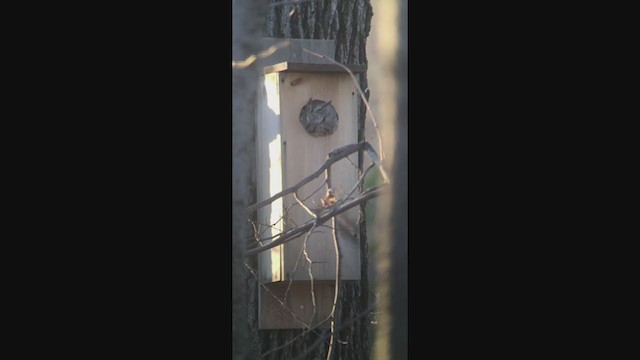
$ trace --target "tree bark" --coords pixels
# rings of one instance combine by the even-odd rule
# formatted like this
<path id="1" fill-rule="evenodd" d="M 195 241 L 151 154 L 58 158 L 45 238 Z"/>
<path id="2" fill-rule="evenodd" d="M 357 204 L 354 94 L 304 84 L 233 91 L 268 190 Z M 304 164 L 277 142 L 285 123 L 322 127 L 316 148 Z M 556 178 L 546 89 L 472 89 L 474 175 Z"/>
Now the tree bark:
<path id="1" fill-rule="evenodd" d="M 334 39 L 336 44 L 335 60 L 344 64 L 357 65 L 367 65 L 366 42 L 369 33 L 373 14 L 370 0 L 313 0 L 302 2 L 269 6 L 263 36 L 277 38 L 325 39 Z M 340 330 L 338 340 L 333 351 L 334 359 L 355 360 L 368 359 L 370 352 L 369 329 L 369 316 L 361 316 L 370 309 L 369 289 L 367 268 L 368 260 L 368 252 L 364 211 L 364 204 L 360 209 L 361 281 L 342 281 L 340 285 L 340 310 L 341 314 L 338 324 L 349 324 Z M 263 359 L 294 359 L 301 356 L 306 359 L 326 358 L 330 335 L 318 331 L 321 335 L 311 332 L 278 351 L 269 354 Z M 257 330 L 257 315 L 253 310 L 250 314 L 253 334 L 258 336 L 257 340 L 262 354 L 281 346 L 300 334 L 302 330 Z M 359 103 L 358 126 L 358 141 L 364 140 L 365 106 Z M 253 281 L 251 285 L 250 303 L 257 304 L 257 282 Z M 368 88 L 366 72 L 360 76 L 360 86 L 363 90 Z M 362 172 L 363 151 L 359 155 L 359 167 Z M 269 4 L 284 3 L 278 0 L 269 0 Z M 257 305 L 249 306 L 254 310 Z"/>
<path id="2" fill-rule="evenodd" d="M 244 262 L 245 239 L 249 236 L 248 220 L 246 208 L 251 200 L 250 195 L 251 162 L 253 158 L 253 130 L 254 118 L 253 105 L 256 90 L 255 81 L 258 72 L 252 66 L 244 69 L 234 69 L 232 75 L 232 238 L 232 353 L 233 359 L 257 359 L 257 353 L 251 345 L 252 341 L 248 319 L 247 286 L 248 275 Z M 232 4 L 232 21 L 233 25 L 232 40 L 232 59 L 238 61 L 243 60 L 258 50 L 255 40 L 259 36 L 263 21 L 262 15 L 266 11 L 263 0 L 234 0 Z"/>

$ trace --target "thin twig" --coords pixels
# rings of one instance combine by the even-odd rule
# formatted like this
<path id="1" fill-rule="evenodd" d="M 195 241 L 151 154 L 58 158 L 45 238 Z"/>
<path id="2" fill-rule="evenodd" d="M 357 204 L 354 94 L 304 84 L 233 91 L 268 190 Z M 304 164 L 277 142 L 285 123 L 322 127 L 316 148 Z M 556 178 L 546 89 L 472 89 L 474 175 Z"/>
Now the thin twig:
<path id="1" fill-rule="evenodd" d="M 317 215 L 311 210 L 298 198 L 297 193 L 298 192 L 293 192 L 294 198 L 303 209 L 314 218 L 317 218 Z"/>
<path id="2" fill-rule="evenodd" d="M 331 313 L 331 324 L 330 326 L 331 330 L 331 334 L 329 346 L 326 359 L 328 360 L 332 359 L 332 355 L 335 344 L 333 339 L 338 337 L 337 334 L 336 329 L 340 314 L 338 313 L 336 316 L 336 309 L 338 304 L 340 283 L 340 261 L 341 253 L 338 238 L 336 220 L 335 215 L 332 219 L 332 224 L 333 228 L 332 231 L 335 254 L 335 258 L 336 262 L 335 269 L 336 274 L 335 277 L 335 283 L 334 298 Z"/>
<path id="3" fill-rule="evenodd" d="M 274 224 L 270 224 L 258 223 L 263 229 L 259 231 L 259 234 L 254 234 L 254 236 L 257 235 L 258 237 L 258 241 L 264 241 L 264 239 L 261 239 L 260 236 L 270 229 L 274 229 L 280 231 L 280 229 L 275 226 L 279 221 Z M 254 228 L 254 232 L 256 231 Z"/>
<path id="4" fill-rule="evenodd" d="M 281 304 L 284 309 L 291 313 L 292 316 L 303 324 L 305 328 L 309 329 L 309 331 L 313 331 L 313 330 L 309 324 L 308 324 L 302 319 L 295 314 L 291 309 L 287 307 L 285 303 L 274 294 L 266 285 L 261 283 L 256 273 L 255 274 L 255 269 L 251 268 L 246 262 L 244 264 L 250 271 L 260 286 L 264 288 L 273 298 Z"/>
<path id="5" fill-rule="evenodd" d="M 279 231 L 279 233 L 270 237 L 261 239 L 262 242 L 267 241 L 274 238 L 278 236 L 282 233 L 282 229 L 276 228 L 275 225 L 276 225 L 282 221 L 284 221 L 285 217 L 287 217 L 290 211 L 293 207 L 299 205 L 296 203 L 292 203 L 285 209 L 284 209 L 283 213 L 276 221 L 273 225 L 269 224 L 258 223 L 263 226 L 264 226 L 264 229 L 260 231 L 260 237 L 268 228 L 274 229 Z M 288 219 L 293 223 L 292 219 Z M 261 246 L 263 246 L 261 242 Z"/>
<path id="6" fill-rule="evenodd" d="M 331 316 L 329 316 L 323 320 L 324 321 L 319 322 L 314 326 L 307 330 L 308 329 L 303 330 L 302 332 L 286 343 L 273 349 L 269 350 L 261 355 L 261 358 L 265 356 L 281 349 L 291 344 L 301 337 L 311 332 L 315 334 L 320 336 L 320 338 L 302 354 L 297 359 L 304 359 L 307 354 L 308 354 L 316 348 L 326 339 L 326 335 L 319 334 L 316 330 L 321 326 L 327 321 L 331 319 Z M 346 328 L 356 321 L 369 314 L 373 312 L 372 311 L 377 305 L 377 301 L 374 301 L 364 311 L 358 314 L 353 318 L 345 322 L 336 328 L 338 332 Z"/>
<path id="7" fill-rule="evenodd" d="M 304 249 L 301 247 L 299 254 L 294 265 L 294 267 L 291 273 L 289 281 L 286 289 L 284 295 L 284 301 L 286 302 L 287 297 L 289 292 L 294 278 L 297 272 L 297 267 L 298 269 L 300 259 L 302 258 L 303 252 Z"/>
<path id="8" fill-rule="evenodd" d="M 316 53 L 305 48 L 302 48 L 302 50 L 315 56 L 328 60 L 344 69 L 349 74 L 359 93 L 361 98 L 365 105 L 368 112 L 371 116 L 377 135 L 382 159 L 384 159 L 384 153 L 382 145 L 382 137 L 379 128 L 372 111 L 370 106 L 365 96 L 358 83 L 358 81 L 352 71 L 346 66 L 340 63 L 329 57 L 322 54 Z"/>
<path id="9" fill-rule="evenodd" d="M 280 233 L 275 235 L 261 240 L 263 242 L 277 238 L 283 235 L 283 233 Z M 260 246 L 248 246 L 247 249 L 247 251 L 260 248 Z M 313 231 L 315 232 L 313 233 L 320 232 L 322 231 L 317 229 Z M 296 226 L 292 228 L 292 230 L 298 228 L 297 225 Z M 324 225 L 320 224 L 316 227 L 321 227 Z M 262 247 L 267 246 L 268 246 L 268 242 L 267 245 L 262 245 Z M 297 236 L 296 237 L 296 238 L 301 235 L 301 234 Z M 284 241 L 287 242 L 289 241 Z"/>
<path id="10" fill-rule="evenodd" d="M 244 60 L 240 61 L 232 61 L 232 68 L 237 69 L 243 69 L 248 67 L 254 63 L 258 59 L 266 58 L 274 53 L 278 50 L 282 48 L 290 46 L 290 41 L 284 41 L 279 43 L 272 46 L 256 55 L 251 55 Z"/>
<path id="11" fill-rule="evenodd" d="M 284 220 L 285 216 L 287 216 L 289 212 L 293 206 L 298 205 L 295 203 L 293 203 L 283 211 L 283 215 L 282 215 L 276 220 L 274 224 L 270 224 L 258 223 L 263 226 L 264 226 L 264 229 L 260 231 L 259 237 L 260 235 L 261 237 L 263 233 L 270 228 L 275 229 L 279 231 L 283 231 L 282 230 L 275 227 L 277 224 Z M 262 239 L 262 241 L 269 240 L 267 239 Z"/>
<path id="12" fill-rule="evenodd" d="M 302 255 L 306 248 L 306 241 L 305 243 L 305 247 L 301 248 L 301 250 L 295 264 L 292 272 L 293 272 L 290 277 L 289 282 L 285 291 L 284 298 L 285 303 L 286 299 L 291 286 L 299 264 L 299 260 L 300 260 Z M 310 210 L 298 197 L 296 192 L 293 193 L 295 199 L 312 217 L 317 218 L 317 215 Z M 312 229 L 310 232 L 313 232 L 313 227 Z"/>
<path id="13" fill-rule="evenodd" d="M 283 196 L 294 192 L 298 190 L 303 186 L 313 180 L 321 174 L 334 163 L 345 157 L 366 147 L 367 142 L 363 142 L 356 144 L 350 144 L 332 151 L 329 153 L 328 158 L 319 169 L 293 186 L 282 191 L 274 195 L 267 199 L 247 207 L 247 211 L 250 213 L 266 205 Z"/>
<path id="14" fill-rule="evenodd" d="M 313 324 L 313 321 L 315 318 L 317 310 L 316 303 L 316 299 L 314 289 L 314 279 L 312 271 L 312 262 L 307 251 L 307 245 L 309 237 L 315 227 L 315 224 L 307 234 L 303 243 L 303 252 L 308 263 L 308 272 L 310 279 L 310 287 L 312 302 L 312 315 L 309 321 L 310 324 Z"/>
<path id="15" fill-rule="evenodd" d="M 319 336 L 323 335 L 319 333 L 316 330 L 321 327 L 324 323 L 331 319 L 331 317 L 329 316 L 323 320 L 319 322 L 314 326 L 308 329 L 306 329 L 286 343 L 273 349 L 269 350 L 261 355 L 261 357 L 263 357 L 267 355 L 283 348 L 291 344 L 296 340 L 301 337 L 311 332 Z"/>
<path id="16" fill-rule="evenodd" d="M 363 181 L 368 173 L 374 166 L 374 164 L 371 164 L 362 174 L 356 183 L 352 188 L 342 200 L 342 202 L 346 201 L 358 188 L 359 186 Z"/>
<path id="17" fill-rule="evenodd" d="M 345 158 L 357 169 L 358 167 L 349 157 Z"/>
<path id="18" fill-rule="evenodd" d="M 350 326 L 357 321 L 362 318 L 370 314 L 373 309 L 377 306 L 377 302 L 369 304 L 368 308 L 354 317 L 346 321 L 338 327 L 338 332 Z M 321 345 L 327 338 L 326 332 L 324 335 L 320 336 L 316 342 L 310 346 L 306 348 L 304 352 L 293 360 L 300 360 L 307 359 L 307 355 L 315 351 L 315 349 Z"/>
<path id="19" fill-rule="evenodd" d="M 326 180 L 324 180 L 317 189 L 316 189 L 308 195 L 308 196 L 301 200 L 304 201 L 305 201 L 312 197 L 315 194 L 326 184 Z"/>
<path id="20" fill-rule="evenodd" d="M 274 352 L 282 349 L 294 343 L 295 341 L 311 332 L 321 337 L 323 336 L 315 330 L 317 329 L 325 322 L 330 318 L 327 318 L 313 327 L 307 330 L 304 330 L 293 338 L 284 344 L 277 347 L 273 349 L 269 350 L 259 356 L 262 358 Z"/>
<path id="21" fill-rule="evenodd" d="M 340 206 L 333 207 L 331 210 L 318 216 L 318 218 L 293 229 L 287 231 L 271 238 L 275 239 L 263 247 L 248 249 L 245 252 L 245 256 L 252 256 L 280 245 L 292 240 L 296 238 L 314 226 L 314 224 L 320 225 L 327 221 L 333 217 L 369 200 L 377 197 L 381 195 L 384 186 L 388 184 L 384 184 L 369 189 L 353 200 L 345 203 Z"/>
<path id="22" fill-rule="evenodd" d="M 302 331 L 302 332 L 293 338 L 282 345 L 267 351 L 259 356 L 261 357 L 259 358 L 263 358 L 272 353 L 280 350 L 292 344 L 296 341 L 301 337 L 309 333 L 311 331 Z M 318 333 L 314 331 L 314 333 L 316 333 L 317 334 Z M 321 336 L 320 334 L 317 335 Z"/>
<path id="23" fill-rule="evenodd" d="M 375 150 L 371 145 L 365 147 L 366 151 L 373 163 L 377 165 L 383 178 L 383 183 L 388 183 L 389 179 L 383 167 L 382 168 L 381 160 Z"/>
<path id="24" fill-rule="evenodd" d="M 252 225 L 254 232 L 254 237 L 256 241 L 256 243 L 260 245 L 261 246 L 263 246 L 260 239 L 260 234 L 257 233 L 259 232 L 256 228 L 256 224 L 250 219 L 248 219 L 249 221 Z"/>
<path id="25" fill-rule="evenodd" d="M 266 224 L 258 222 L 257 225 L 259 225 L 263 229 L 258 231 L 255 227 L 255 223 L 254 222 L 250 220 L 254 226 L 254 237 L 256 241 L 261 246 L 265 246 L 261 244 L 263 243 L 262 242 L 268 239 L 264 239 L 260 238 L 268 229 L 272 229 L 276 230 L 280 232 L 282 231 L 281 229 L 276 227 L 277 224 L 284 219 L 284 214 L 282 217 L 273 224 Z"/>
<path id="26" fill-rule="evenodd" d="M 336 218 L 335 216 L 331 218 L 332 222 L 332 235 L 336 257 L 335 272 L 334 301 L 333 299 L 332 309 L 328 317 L 331 318 L 330 328 L 331 336 L 326 359 L 328 360 L 332 359 L 332 353 L 334 346 L 334 338 L 336 322 L 336 308 L 338 303 L 339 295 L 340 264 L 340 255 L 336 224 Z M 325 170 L 325 181 L 327 194 L 329 194 L 332 190 L 331 167 L 330 167 Z"/>

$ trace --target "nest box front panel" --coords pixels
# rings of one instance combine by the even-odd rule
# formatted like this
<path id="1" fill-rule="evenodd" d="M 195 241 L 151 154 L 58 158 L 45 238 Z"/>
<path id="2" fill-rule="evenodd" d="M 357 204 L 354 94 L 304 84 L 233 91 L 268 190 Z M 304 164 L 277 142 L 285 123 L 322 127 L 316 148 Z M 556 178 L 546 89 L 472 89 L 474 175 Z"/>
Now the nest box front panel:
<path id="1" fill-rule="evenodd" d="M 315 73 L 286 71 L 279 73 L 280 117 L 283 153 L 282 159 L 284 188 L 292 186 L 318 169 L 326 160 L 329 152 L 345 145 L 357 143 L 357 88 L 347 73 Z M 359 213 L 356 207 L 336 217 L 342 258 L 341 263 L 341 278 L 345 280 L 360 280 L 360 248 L 357 222 Z M 332 222 L 328 221 L 323 226 L 316 228 L 307 241 L 307 252 L 312 262 L 312 273 L 315 280 L 334 280 L 336 258 L 331 227 Z M 357 153 L 334 164 L 331 169 L 331 181 L 332 193 L 340 201 L 358 181 Z M 309 280 L 308 263 L 300 258 L 305 235 L 284 245 L 282 267 L 282 280 Z M 299 190 L 298 194 L 300 199 L 310 198 L 304 202 L 313 210 L 319 210 L 324 204 L 323 199 L 328 194 L 323 186 L 324 174 Z M 285 209 L 291 207 L 284 226 L 289 228 L 302 224 L 312 219 L 311 215 L 295 203 L 295 199 L 287 197 L 283 204 Z"/>

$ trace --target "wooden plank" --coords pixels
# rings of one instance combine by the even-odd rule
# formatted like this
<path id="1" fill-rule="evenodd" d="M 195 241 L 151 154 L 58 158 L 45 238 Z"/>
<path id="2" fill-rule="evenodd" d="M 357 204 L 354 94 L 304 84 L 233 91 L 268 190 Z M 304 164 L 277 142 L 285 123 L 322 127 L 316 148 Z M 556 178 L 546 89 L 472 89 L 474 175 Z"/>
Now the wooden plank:
<path id="1" fill-rule="evenodd" d="M 259 294 L 259 329 L 286 329 L 305 328 L 305 324 L 312 326 L 325 319 L 330 315 L 333 302 L 335 285 L 328 282 L 322 282 L 314 283 L 314 292 L 316 300 L 316 315 L 313 317 L 313 303 L 311 295 L 311 291 L 310 282 L 292 282 L 289 290 L 285 299 L 285 292 L 290 282 L 285 281 L 276 283 L 266 284 L 268 291 L 261 286 Z M 320 325 L 320 328 L 327 328 L 331 325 L 329 320 Z"/>
<path id="2" fill-rule="evenodd" d="M 259 201 L 270 197 L 283 189 L 282 168 L 281 154 L 282 150 L 279 83 L 277 74 L 270 74 L 261 77 L 261 81 L 256 128 L 256 145 L 257 151 L 256 158 L 257 196 Z M 271 204 L 258 210 L 258 218 L 259 230 L 263 238 L 271 237 L 282 231 L 284 227 L 283 214 L 283 199 L 278 199 Z M 259 254 L 259 276 L 261 282 L 270 282 L 282 280 L 282 246 L 278 246 Z"/>
<path id="3" fill-rule="evenodd" d="M 297 63 L 298 62 L 281 62 L 264 68 L 264 73 L 267 74 L 275 72 L 291 71 L 298 72 L 306 72 L 321 73 L 325 72 L 336 73 L 346 73 L 345 69 L 333 63 L 325 64 Z M 345 65 L 352 73 L 363 73 L 367 71 L 367 65 Z"/>
<path id="4" fill-rule="evenodd" d="M 295 184 L 322 165 L 330 151 L 343 146 L 357 143 L 357 111 L 355 98 L 358 94 L 355 86 L 348 74 L 340 73 L 329 74 L 286 72 L 280 73 L 280 90 L 283 100 L 281 104 L 281 116 L 284 153 L 283 159 L 285 167 L 284 176 L 285 187 Z M 307 251 L 312 261 L 312 273 L 315 280 L 334 280 L 336 257 L 331 229 L 327 227 L 316 228 L 307 242 Z M 332 135 L 317 137 L 310 136 L 299 122 L 300 111 L 310 98 L 331 102 L 339 116 L 338 127 Z M 340 222 L 353 225 L 352 231 L 340 231 L 339 236 L 342 253 L 341 274 L 343 280 L 360 280 L 360 247 L 357 227 L 358 209 L 354 208 L 339 216 Z M 309 280 L 308 263 L 301 257 L 305 236 L 302 236 L 284 245 L 283 280 Z M 338 199 L 344 197 L 357 181 L 357 153 L 349 156 L 350 162 L 345 159 L 335 164 L 332 168 L 333 192 Z M 320 177 L 301 188 L 298 193 L 301 199 L 311 196 L 307 203 L 310 208 L 318 208 L 322 205 L 320 201 L 326 193 L 324 188 L 313 195 L 310 194 L 321 185 L 325 177 Z M 309 221 L 312 217 L 299 206 L 291 208 L 289 221 L 285 226 L 290 227 Z M 285 209 L 292 205 L 295 201 L 290 195 L 284 202 Z"/>

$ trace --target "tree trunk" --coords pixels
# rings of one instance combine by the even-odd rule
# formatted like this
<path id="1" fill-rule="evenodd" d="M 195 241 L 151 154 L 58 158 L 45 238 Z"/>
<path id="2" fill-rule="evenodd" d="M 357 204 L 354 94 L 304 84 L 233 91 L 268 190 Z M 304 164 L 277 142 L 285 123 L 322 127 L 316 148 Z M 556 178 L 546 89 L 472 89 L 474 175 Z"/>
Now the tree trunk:
<path id="1" fill-rule="evenodd" d="M 379 324 L 375 341 L 374 358 L 382 360 L 391 359 L 408 359 L 407 343 L 408 325 L 407 283 L 408 232 L 407 234 L 408 196 L 407 187 L 408 183 L 407 110 L 407 1 L 390 2 L 385 0 L 378 0 L 376 4 L 382 16 L 377 23 L 377 31 L 387 35 L 379 37 L 378 52 L 381 71 L 380 83 L 384 85 L 379 89 L 380 107 L 380 117 L 385 126 L 386 137 L 384 145 L 388 157 L 384 163 L 392 169 L 391 182 L 391 193 L 379 199 L 380 209 L 376 226 L 379 233 L 377 259 L 377 274 L 379 298 Z"/>
<path id="2" fill-rule="evenodd" d="M 269 5 L 264 36 L 276 38 L 329 39 L 335 40 L 336 47 L 335 60 L 345 64 L 366 65 L 367 61 L 365 48 L 373 14 L 369 0 L 314 0 L 303 2 L 277 5 Z M 363 204 L 360 209 L 361 281 L 340 282 L 340 314 L 339 324 L 350 323 L 339 331 L 332 358 L 360 360 L 369 358 L 370 351 L 368 310 L 370 305 L 367 267 L 368 263 L 366 229 Z M 329 335 L 323 331 L 311 332 L 286 346 L 282 346 L 299 334 L 303 330 L 257 330 L 257 283 L 254 279 L 250 285 L 250 320 L 254 337 L 254 346 L 258 347 L 261 354 L 280 347 L 281 349 L 267 354 L 263 359 L 326 359 L 329 343 Z M 358 140 L 362 141 L 364 137 L 365 104 L 359 104 L 358 125 Z M 362 90 L 368 89 L 366 73 L 361 75 L 359 84 Z M 359 167 L 362 172 L 362 152 L 359 157 Z M 269 0 L 269 4 L 284 3 L 278 0 Z"/>
<path id="3" fill-rule="evenodd" d="M 233 359 L 253 359 L 257 357 L 255 349 L 251 346 L 252 342 L 248 320 L 247 281 L 248 275 L 244 263 L 245 240 L 249 234 L 246 208 L 249 204 L 250 198 L 250 188 L 251 166 L 253 155 L 253 141 L 254 117 L 253 108 L 247 104 L 253 104 L 256 90 L 255 81 L 257 74 L 256 69 L 251 67 L 243 69 L 234 69 L 232 77 L 232 184 L 232 345 Z M 264 8 L 264 2 L 260 0 L 246 0 L 238 1 L 234 0 L 232 4 L 233 40 L 232 59 L 238 61 L 243 60 L 258 50 L 255 40 L 260 34 L 261 23 L 260 8 Z"/>

